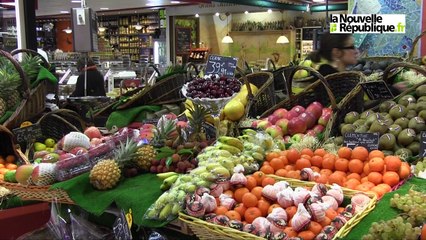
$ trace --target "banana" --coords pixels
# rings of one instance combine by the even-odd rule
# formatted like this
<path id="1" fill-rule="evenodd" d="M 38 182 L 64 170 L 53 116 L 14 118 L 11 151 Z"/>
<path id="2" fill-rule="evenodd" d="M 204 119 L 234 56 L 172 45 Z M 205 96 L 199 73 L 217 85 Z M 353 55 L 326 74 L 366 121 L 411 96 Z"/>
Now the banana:
<path id="1" fill-rule="evenodd" d="M 160 187 L 161 190 L 164 191 L 168 190 L 172 186 L 174 182 L 178 179 L 179 175 L 175 174 L 177 175 L 173 175 L 165 179 Z"/>
<path id="2" fill-rule="evenodd" d="M 233 169 L 235 166 L 234 162 L 229 159 L 219 159 L 218 161 L 221 165 L 227 169 Z"/>
<path id="3" fill-rule="evenodd" d="M 232 146 L 236 147 L 242 151 L 244 148 L 243 142 L 238 139 L 238 138 L 226 136 L 220 136 L 218 139 L 218 141 Z"/>
<path id="4" fill-rule="evenodd" d="M 229 179 L 231 176 L 231 174 L 229 170 L 224 167 L 220 166 L 222 167 L 217 167 L 210 172 L 218 178 L 222 178 Z"/>
<path id="5" fill-rule="evenodd" d="M 264 159 L 264 158 L 263 154 L 257 153 L 259 152 L 254 152 L 250 155 L 257 161 L 263 161 Z"/>
<path id="6" fill-rule="evenodd" d="M 254 146 L 252 150 L 255 152 L 259 153 L 263 155 L 265 154 L 265 153 L 264 149 L 260 146 L 256 146 L 258 145 Z"/>
<path id="7" fill-rule="evenodd" d="M 163 180 L 168 178 L 169 177 L 176 175 L 178 175 L 178 173 L 174 172 L 167 172 L 163 173 L 160 173 L 156 174 L 158 178 L 159 178 Z"/>
<path id="8" fill-rule="evenodd" d="M 222 150 L 225 150 L 231 153 L 232 154 L 237 154 L 241 153 L 241 150 L 239 148 L 226 144 L 219 142 L 215 143 L 218 144 L 215 146 Z"/>
<path id="9" fill-rule="evenodd" d="M 171 213 L 173 215 L 177 215 L 181 209 L 181 207 L 179 203 L 174 203 L 172 208 Z"/>
<path id="10" fill-rule="evenodd" d="M 163 207 L 163 208 L 160 212 L 159 216 L 158 216 L 160 220 L 166 220 L 170 215 L 172 211 L 172 204 L 168 204 Z"/>
<path id="11" fill-rule="evenodd" d="M 203 151 L 206 152 L 217 149 L 213 146 L 209 146 L 205 148 L 204 147 Z"/>
<path id="12" fill-rule="evenodd" d="M 257 134 L 257 131 L 256 131 L 252 129 L 245 129 L 241 132 L 245 135 L 247 134 L 248 135 L 253 135 L 253 136 Z"/>
<path id="13" fill-rule="evenodd" d="M 256 142 L 256 139 L 254 135 L 248 135 L 244 134 L 246 135 L 239 136 L 239 139 L 243 141 L 243 142 L 247 142 L 254 143 Z"/>
<path id="14" fill-rule="evenodd" d="M 208 170 L 209 172 L 218 167 L 222 167 L 222 165 L 218 162 L 213 162 L 206 165 L 207 172 Z"/>

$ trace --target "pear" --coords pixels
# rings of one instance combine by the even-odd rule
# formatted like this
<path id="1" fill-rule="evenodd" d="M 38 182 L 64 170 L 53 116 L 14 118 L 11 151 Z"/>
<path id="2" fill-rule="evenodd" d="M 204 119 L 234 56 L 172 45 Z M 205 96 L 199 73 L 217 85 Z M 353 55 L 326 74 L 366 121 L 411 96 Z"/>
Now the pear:
<path id="1" fill-rule="evenodd" d="M 397 102 L 391 101 L 393 100 L 389 100 L 387 101 L 386 101 L 380 104 L 379 107 L 379 111 L 382 112 L 387 112 L 385 113 L 389 112 L 389 111 L 391 108 L 392 107 L 397 104 L 395 103 Z"/>
<path id="2" fill-rule="evenodd" d="M 418 117 L 414 117 L 412 118 L 411 118 L 408 124 L 408 127 L 415 130 L 416 133 L 420 133 L 421 131 L 425 131 L 426 129 L 426 125 L 424 120 L 423 119 L 423 118 Z"/>
<path id="3" fill-rule="evenodd" d="M 407 110 L 405 106 L 398 104 L 397 104 L 390 109 L 389 114 L 393 117 L 391 118 L 396 119 L 407 116 L 406 115 L 408 110 Z"/>
<path id="4" fill-rule="evenodd" d="M 406 118 L 411 119 L 417 116 L 417 112 L 414 110 L 408 110 L 406 116 Z"/>
<path id="5" fill-rule="evenodd" d="M 383 134 L 379 139 L 379 149 L 384 150 L 390 150 L 394 149 L 396 143 L 396 139 L 394 135 L 389 133 L 385 133 L 387 134 Z"/>
<path id="6" fill-rule="evenodd" d="M 346 114 L 344 119 L 344 123 L 348 124 L 352 124 L 357 120 L 359 119 L 360 115 L 358 112 L 354 111 L 350 112 Z"/>
<path id="7" fill-rule="evenodd" d="M 403 117 L 396 119 L 394 122 L 394 124 L 396 124 L 400 126 L 401 126 L 402 129 L 404 129 L 408 127 L 409 119 L 404 117 Z"/>
<path id="8" fill-rule="evenodd" d="M 416 92 L 415 90 L 417 97 L 419 97 L 426 96 L 426 84 L 424 84 L 416 88 Z"/>
<path id="9" fill-rule="evenodd" d="M 397 138 L 398 138 L 398 143 L 403 146 L 407 146 L 412 143 L 415 139 L 416 137 L 416 133 L 413 129 L 407 128 L 400 132 Z"/>
<path id="10" fill-rule="evenodd" d="M 415 156 L 419 154 L 420 148 L 420 143 L 416 141 L 412 142 L 409 146 L 408 144 L 407 149 L 409 149 L 412 153 Z"/>
<path id="11" fill-rule="evenodd" d="M 359 119 L 357 120 L 352 124 L 356 127 L 360 127 L 359 126 L 365 125 L 366 120 L 364 119 Z"/>
<path id="12" fill-rule="evenodd" d="M 360 114 L 360 119 L 367 119 L 367 117 L 375 113 L 373 112 L 375 111 L 369 110 L 365 111 Z"/>
<path id="13" fill-rule="evenodd" d="M 426 101 L 421 101 L 423 102 L 417 102 L 416 105 L 416 111 L 419 112 L 423 110 L 426 110 Z"/>
<path id="14" fill-rule="evenodd" d="M 384 121 L 380 120 L 375 120 L 370 127 L 369 132 L 377 132 L 381 135 L 386 133 L 388 129 L 388 125 Z"/>
<path id="15" fill-rule="evenodd" d="M 416 98 L 415 100 L 414 96 L 410 95 L 406 95 L 402 97 L 401 97 L 398 102 L 398 104 L 405 106 L 407 106 L 412 103 L 416 103 Z"/>
<path id="16" fill-rule="evenodd" d="M 402 130 L 401 126 L 400 126 L 397 124 L 393 124 L 389 126 L 389 128 L 388 133 L 393 134 L 395 137 L 399 135 L 399 134 Z"/>
<path id="17" fill-rule="evenodd" d="M 342 127 L 341 132 L 342 136 L 345 136 L 346 133 L 351 133 L 355 132 L 356 129 L 354 125 L 350 124 L 346 124 Z"/>

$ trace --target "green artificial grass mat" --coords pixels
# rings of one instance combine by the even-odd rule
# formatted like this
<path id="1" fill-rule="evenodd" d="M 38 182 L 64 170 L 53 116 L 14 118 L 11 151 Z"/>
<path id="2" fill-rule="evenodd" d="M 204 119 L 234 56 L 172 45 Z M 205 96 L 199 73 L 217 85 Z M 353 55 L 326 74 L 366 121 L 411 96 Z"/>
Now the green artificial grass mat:
<path id="1" fill-rule="evenodd" d="M 426 192 L 426 179 L 416 178 L 418 177 L 414 177 L 410 179 L 397 190 L 386 194 L 376 203 L 376 207 L 366 216 L 351 230 L 347 236 L 341 239 L 354 240 L 359 240 L 368 233 L 370 227 L 373 222 L 378 222 L 382 220 L 386 221 L 394 218 L 402 212 L 398 209 L 390 207 L 390 200 L 396 192 L 401 195 L 406 195 L 411 188 L 417 191 Z"/>
<path id="2" fill-rule="evenodd" d="M 145 106 L 139 106 L 121 110 L 117 110 L 111 113 L 107 120 L 106 127 L 108 129 L 112 129 L 113 126 L 120 128 L 127 126 L 131 123 L 134 122 L 141 122 L 146 119 L 146 114 L 149 112 L 155 112 L 161 110 L 161 106 L 154 106 L 149 105 Z"/>
<path id="3" fill-rule="evenodd" d="M 39 201 L 25 201 L 21 200 L 18 196 L 9 196 L 11 197 L 6 197 L 2 199 L 0 199 L 0 210 L 10 209 L 11 208 L 20 207 L 28 205 L 37 203 Z"/>
<path id="4" fill-rule="evenodd" d="M 132 178 L 125 178 L 114 188 L 110 190 L 100 191 L 93 188 L 89 181 L 89 172 L 66 181 L 54 184 L 51 188 L 59 188 L 65 190 L 73 201 L 80 207 L 98 217 L 110 207 L 115 206 L 127 212 L 131 209 L 133 214 L 133 223 L 139 226 L 150 227 L 163 227 L 171 221 L 156 221 L 142 219 L 146 211 L 158 198 L 162 193 L 160 186 L 163 182 L 154 174 L 148 173 L 139 175 Z"/>

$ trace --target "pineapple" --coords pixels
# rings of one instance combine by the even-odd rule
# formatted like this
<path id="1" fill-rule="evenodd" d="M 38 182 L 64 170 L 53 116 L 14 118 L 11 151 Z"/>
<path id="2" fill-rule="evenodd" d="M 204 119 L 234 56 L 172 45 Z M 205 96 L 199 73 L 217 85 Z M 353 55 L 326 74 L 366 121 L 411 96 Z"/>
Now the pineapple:
<path id="1" fill-rule="evenodd" d="M 0 100 L 0 117 L 4 115 L 6 111 L 7 108 L 6 103 L 1 97 Z"/>
<path id="2" fill-rule="evenodd" d="M 10 109 L 16 106 L 20 101 L 21 96 L 17 89 L 21 86 L 21 80 L 20 76 L 13 65 L 9 60 L 2 57 L 0 60 L 0 96 L 5 102 L 5 109 Z M 0 108 L 4 107 L 0 104 Z"/>
<path id="3" fill-rule="evenodd" d="M 151 166 L 151 162 L 156 158 L 156 152 L 153 146 L 151 145 L 143 145 L 142 147 L 138 148 L 137 152 L 136 163 L 139 168 L 145 171 L 149 171 Z"/>
<path id="4" fill-rule="evenodd" d="M 156 129 L 154 132 L 154 137 L 152 141 L 152 145 L 157 146 L 163 146 L 166 140 L 172 138 L 176 130 L 176 122 L 175 120 L 167 119 L 164 115 L 159 121 Z"/>
<path id="5" fill-rule="evenodd" d="M 29 54 L 24 54 L 23 58 L 22 59 L 21 65 L 28 78 L 30 81 L 30 83 L 32 83 L 36 80 L 41 67 L 42 61 L 40 57 L 38 56 L 33 56 Z"/>
<path id="6" fill-rule="evenodd" d="M 194 104 L 192 105 L 194 106 L 189 108 L 189 117 L 188 115 L 189 124 L 193 129 L 193 130 L 189 137 L 189 141 L 199 142 L 202 141 L 206 140 L 206 137 L 204 132 L 203 131 L 203 124 L 205 120 L 205 118 L 211 115 L 211 111 L 203 106 L 198 104 Z"/>
<path id="7" fill-rule="evenodd" d="M 103 160 L 97 163 L 92 169 L 89 176 L 90 182 L 96 189 L 100 190 L 104 190 L 114 188 L 118 183 L 121 177 L 122 169 L 126 166 L 131 165 L 135 157 L 136 157 L 137 145 L 133 140 L 127 139 L 126 143 L 120 142 L 120 146 L 116 149 L 114 153 L 114 158 L 110 159 Z"/>

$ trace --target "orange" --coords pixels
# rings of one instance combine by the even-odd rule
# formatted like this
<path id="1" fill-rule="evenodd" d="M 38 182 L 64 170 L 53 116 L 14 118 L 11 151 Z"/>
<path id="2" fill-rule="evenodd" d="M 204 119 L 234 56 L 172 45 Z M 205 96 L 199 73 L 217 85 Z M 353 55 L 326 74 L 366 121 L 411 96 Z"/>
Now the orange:
<path id="1" fill-rule="evenodd" d="M 321 156 L 314 155 L 316 156 L 313 156 L 310 160 L 312 166 L 315 166 L 320 168 L 322 167 L 322 163 L 323 159 Z"/>
<path id="2" fill-rule="evenodd" d="M 265 174 L 274 174 L 275 171 L 273 167 L 268 165 L 263 165 L 260 169 L 260 171 L 264 173 Z"/>
<path id="3" fill-rule="evenodd" d="M 361 178 L 361 183 L 368 182 L 368 176 L 365 176 Z"/>
<path id="4" fill-rule="evenodd" d="M 231 211 L 227 211 L 225 214 L 225 216 L 226 216 L 231 220 L 237 220 L 241 221 L 241 216 L 238 212 L 234 210 L 229 210 Z"/>
<path id="5" fill-rule="evenodd" d="M 7 165 L 6 168 L 10 170 L 14 170 L 17 169 L 18 166 L 17 165 L 12 163 L 7 163 L 9 164 L 5 164 Z"/>
<path id="6" fill-rule="evenodd" d="M 371 188 L 377 186 L 373 183 L 368 181 L 361 184 L 365 186 L 367 186 L 370 190 Z"/>
<path id="7" fill-rule="evenodd" d="M 215 209 L 214 213 L 218 215 L 225 215 L 225 213 L 229 210 L 224 206 L 219 206 Z"/>
<path id="8" fill-rule="evenodd" d="M 6 162 L 2 156 L 0 156 L 0 164 L 5 164 L 5 162 Z"/>
<path id="9" fill-rule="evenodd" d="M 327 152 L 326 151 L 326 150 L 322 148 L 319 148 L 314 151 L 314 155 L 323 157 Z"/>
<path id="10" fill-rule="evenodd" d="M 366 176 L 367 175 L 372 171 L 370 171 L 369 162 L 365 161 L 367 162 L 364 162 L 363 172 Z"/>
<path id="11" fill-rule="evenodd" d="M 325 213 L 326 213 L 326 217 L 327 217 L 332 220 L 339 214 L 334 210 L 332 208 L 328 208 Z"/>
<path id="12" fill-rule="evenodd" d="M 4 175 L 6 172 L 11 171 L 9 169 L 5 168 L 1 168 L 0 170 L 0 174 Z"/>
<path id="13" fill-rule="evenodd" d="M 287 149 L 287 154 L 286 156 L 288 160 L 289 163 L 294 163 L 299 159 L 300 159 L 301 154 L 300 154 L 298 150 L 294 149 L 289 149 L 288 151 Z"/>
<path id="14" fill-rule="evenodd" d="M 355 179 L 359 181 L 361 181 L 361 176 L 357 173 L 352 173 L 346 176 L 347 180 L 350 179 Z"/>
<path id="15" fill-rule="evenodd" d="M 262 166 L 270 166 L 270 163 L 266 161 L 265 160 L 262 164 Z"/>
<path id="16" fill-rule="evenodd" d="M 315 182 L 320 183 L 327 184 L 328 182 L 328 176 L 326 175 L 322 175 L 318 176 L 315 180 Z"/>
<path id="17" fill-rule="evenodd" d="M 285 208 L 286 214 L 287 212 L 288 219 L 294 218 L 292 217 L 296 214 L 297 210 L 297 207 L 295 206 L 292 206 Z"/>
<path id="18" fill-rule="evenodd" d="M 344 187 L 346 187 L 350 189 L 356 189 L 357 186 L 361 184 L 361 182 L 359 180 L 355 179 L 349 179 L 344 183 Z"/>
<path id="19" fill-rule="evenodd" d="M 270 165 L 274 170 L 275 171 L 280 170 L 278 169 L 283 169 L 285 167 L 284 162 L 280 159 L 282 158 L 275 158 L 270 161 Z"/>
<path id="20" fill-rule="evenodd" d="M 274 178 L 269 177 L 265 177 L 262 181 L 262 186 L 264 187 L 268 185 L 272 185 L 276 183 L 274 182 L 276 182 Z"/>
<path id="21" fill-rule="evenodd" d="M 288 160 L 286 156 L 280 156 L 279 159 L 283 162 L 284 166 L 288 165 Z"/>
<path id="22" fill-rule="evenodd" d="M 251 190 L 255 187 L 257 186 L 257 182 L 255 178 L 252 176 L 247 176 L 246 179 L 247 177 L 247 182 L 245 187 L 250 190 Z"/>
<path id="23" fill-rule="evenodd" d="M 288 179 L 289 178 L 298 179 L 302 178 L 300 176 L 300 171 L 298 170 L 291 170 L 293 171 L 289 171 L 287 174 Z"/>
<path id="24" fill-rule="evenodd" d="M 305 148 L 301 150 L 300 154 L 303 155 L 307 155 L 311 157 L 314 156 L 314 151 L 312 149 L 308 148 Z"/>
<path id="25" fill-rule="evenodd" d="M 328 175 L 328 180 L 329 184 L 333 184 L 333 183 L 337 184 L 341 186 L 343 186 L 345 181 L 345 177 L 340 174 L 335 172 L 336 173 L 334 173 L 329 176 Z"/>
<path id="26" fill-rule="evenodd" d="M 369 159 L 371 159 L 375 157 L 378 157 L 384 159 L 385 157 L 383 152 L 379 150 L 374 150 L 370 152 L 369 155 Z"/>
<path id="27" fill-rule="evenodd" d="M 279 204 L 275 203 L 273 205 L 272 203 L 268 209 L 268 214 L 270 214 L 274 208 L 279 208 L 277 207 L 281 208 L 281 206 Z"/>
<path id="28" fill-rule="evenodd" d="M 409 164 L 406 162 L 402 162 L 401 169 L 400 167 L 399 174 L 400 178 L 403 179 L 407 178 L 411 173 L 411 169 Z"/>
<path id="29" fill-rule="evenodd" d="M 0 174 L 0 181 L 4 181 L 4 175 L 2 174 Z"/>
<path id="30" fill-rule="evenodd" d="M 266 154 L 266 161 L 270 162 L 272 159 L 280 157 L 280 154 L 277 152 L 270 152 Z"/>
<path id="31" fill-rule="evenodd" d="M 259 208 L 261 210 L 262 216 L 266 217 L 268 214 L 269 207 L 271 206 L 270 202 L 266 200 L 261 199 L 261 200 L 258 201 L 257 208 Z"/>
<path id="32" fill-rule="evenodd" d="M 343 158 L 338 158 L 335 162 L 335 168 L 336 170 L 346 172 L 348 170 L 348 166 L 349 162 L 347 159 Z"/>
<path id="33" fill-rule="evenodd" d="M 245 211 L 244 218 L 247 223 L 252 223 L 254 220 L 255 219 L 262 216 L 261 210 L 256 207 L 250 207 Z"/>
<path id="34" fill-rule="evenodd" d="M 368 156 L 369 156 L 368 150 L 364 147 L 360 146 L 357 146 L 352 150 L 351 159 L 358 159 L 362 161 L 364 161 L 368 160 Z"/>
<path id="35" fill-rule="evenodd" d="M 309 168 L 311 167 L 311 163 L 310 160 L 303 158 L 299 159 L 298 159 L 295 164 L 295 168 L 298 170 L 302 170 L 304 168 Z"/>
<path id="36" fill-rule="evenodd" d="M 382 172 L 384 169 L 385 163 L 383 159 L 378 157 L 370 159 L 368 163 L 370 172 Z"/>
<path id="37" fill-rule="evenodd" d="M 320 168 L 315 166 L 311 166 L 311 169 L 315 172 L 319 173 L 321 169 Z"/>
<path id="38" fill-rule="evenodd" d="M 398 173 L 391 171 L 389 171 L 383 174 L 383 183 L 387 184 L 392 187 L 398 184 L 400 180 Z"/>
<path id="39" fill-rule="evenodd" d="M 306 230 L 307 231 L 302 231 L 298 233 L 298 237 L 302 238 L 304 240 L 312 240 L 316 237 L 316 233 L 315 235 L 312 231 Z"/>
<path id="40" fill-rule="evenodd" d="M 369 191 L 370 189 L 367 185 L 361 184 L 357 186 L 356 185 L 355 190 L 356 190 L 360 191 L 365 192 Z"/>
<path id="41" fill-rule="evenodd" d="M 323 174 L 328 176 L 332 174 L 333 172 L 329 169 L 322 169 L 321 168 L 320 173 L 322 176 Z"/>
<path id="42" fill-rule="evenodd" d="M 322 168 L 325 169 L 334 170 L 335 163 L 335 159 L 330 157 L 324 157 L 322 163 Z"/>
<path id="43" fill-rule="evenodd" d="M 382 188 L 385 190 L 387 191 L 385 192 L 389 192 L 393 189 L 387 184 L 383 183 L 376 186 Z"/>
<path id="44" fill-rule="evenodd" d="M 345 211 L 345 208 L 341 207 L 338 207 L 337 212 L 339 214 Z"/>
<path id="45" fill-rule="evenodd" d="M 325 158 L 329 158 L 336 159 L 337 157 L 337 156 L 331 153 L 327 153 L 323 156 L 323 160 Z"/>
<path id="46" fill-rule="evenodd" d="M 382 184 L 382 174 L 377 172 L 372 172 L 368 174 L 368 181 L 374 183 L 376 185 L 380 184 L 381 182 Z"/>
<path id="47" fill-rule="evenodd" d="M 308 155 L 304 154 L 302 154 L 300 158 L 303 159 L 305 159 L 310 160 L 312 157 Z"/>
<path id="48" fill-rule="evenodd" d="M 6 160 L 7 163 L 11 163 L 15 162 L 16 158 L 14 155 L 8 155 L 5 160 Z"/>
<path id="49" fill-rule="evenodd" d="M 321 232 L 322 228 L 321 224 L 319 224 L 319 223 L 315 221 L 311 221 L 309 226 L 309 230 L 315 234 L 316 235 L 317 235 Z"/>
<path id="50" fill-rule="evenodd" d="M 234 208 L 233 210 L 238 212 L 240 215 L 240 216 L 244 216 L 244 214 L 247 209 L 244 205 L 243 203 L 238 203 Z"/>
<path id="51" fill-rule="evenodd" d="M 348 147 L 341 147 L 340 149 L 339 147 L 338 153 L 338 157 L 347 159 L 351 159 L 352 149 Z"/>
<path id="52" fill-rule="evenodd" d="M 361 160 L 357 159 L 351 159 L 348 164 L 348 168 L 351 173 L 355 173 L 360 174 L 363 172 L 364 164 Z"/>
<path id="53" fill-rule="evenodd" d="M 420 240 L 426 240 L 426 223 L 424 223 L 422 227 L 420 238 Z"/>
<path id="54" fill-rule="evenodd" d="M 376 193 L 378 196 L 378 198 L 382 197 L 386 192 L 386 189 L 376 186 L 370 189 L 370 190 L 374 192 L 376 192 Z"/>
<path id="55" fill-rule="evenodd" d="M 282 177 L 286 177 L 287 173 L 287 170 L 283 169 L 278 169 L 275 173 L 275 175 Z"/>
<path id="56" fill-rule="evenodd" d="M 321 225 L 322 226 L 324 227 L 330 225 L 331 223 L 331 219 L 327 217 L 325 217 L 323 221 L 319 222 Z"/>
<path id="57" fill-rule="evenodd" d="M 286 156 L 287 155 L 287 151 L 285 150 L 283 151 L 281 151 L 279 152 L 280 156 Z"/>
<path id="58" fill-rule="evenodd" d="M 294 165 L 286 165 L 285 168 L 285 170 L 290 171 L 295 170 L 295 169 Z"/>
<path id="59" fill-rule="evenodd" d="M 261 186 L 262 181 L 265 176 L 265 174 L 261 171 L 257 171 L 253 173 L 252 176 L 256 179 L 258 187 L 259 186 Z"/>
<path id="60" fill-rule="evenodd" d="M 249 193 L 245 193 L 242 198 L 242 203 L 248 208 L 257 206 L 258 200 L 258 199 L 255 195 L 250 192 Z"/>
<path id="61" fill-rule="evenodd" d="M 250 192 L 247 188 L 243 187 L 244 188 L 239 188 L 234 191 L 234 198 L 237 202 L 241 203 L 242 201 L 242 199 L 244 195 L 245 194 L 249 192 Z"/>
<path id="62" fill-rule="evenodd" d="M 388 156 L 384 158 L 384 159 L 386 166 L 386 170 L 389 171 L 399 172 L 400 169 L 402 165 L 402 162 L 399 157 L 395 156 Z"/>
<path id="63" fill-rule="evenodd" d="M 5 168 L 5 165 L 0 163 L 0 169 L 3 168 Z"/>
<path id="64" fill-rule="evenodd" d="M 293 237 L 297 237 L 298 235 L 298 234 L 293 228 L 289 226 L 290 227 L 285 227 L 283 231 L 285 231 L 283 232 L 287 234 L 285 235 L 289 238 Z"/>

